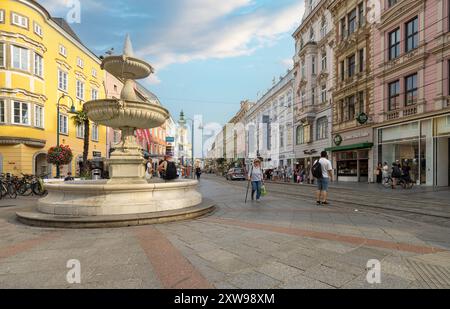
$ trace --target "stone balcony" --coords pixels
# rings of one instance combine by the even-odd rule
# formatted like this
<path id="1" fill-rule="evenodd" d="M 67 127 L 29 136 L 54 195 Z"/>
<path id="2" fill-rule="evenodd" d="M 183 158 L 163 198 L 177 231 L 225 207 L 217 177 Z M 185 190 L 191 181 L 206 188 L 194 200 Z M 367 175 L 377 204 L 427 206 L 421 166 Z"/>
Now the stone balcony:
<path id="1" fill-rule="evenodd" d="M 408 106 L 405 106 L 401 108 L 392 111 L 388 111 L 384 113 L 384 121 L 389 121 L 401 118 L 423 113 L 425 112 L 425 102 L 421 102 L 416 104 Z"/>

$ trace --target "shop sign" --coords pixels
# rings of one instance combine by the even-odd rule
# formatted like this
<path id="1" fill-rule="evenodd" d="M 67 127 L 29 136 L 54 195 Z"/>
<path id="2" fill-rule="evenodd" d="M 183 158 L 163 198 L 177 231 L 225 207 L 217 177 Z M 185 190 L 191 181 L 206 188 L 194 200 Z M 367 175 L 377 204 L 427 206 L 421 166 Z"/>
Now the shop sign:
<path id="1" fill-rule="evenodd" d="M 93 151 L 93 157 L 101 157 L 101 152 L 97 151 Z"/>
<path id="2" fill-rule="evenodd" d="M 359 114 L 356 118 L 356 120 L 359 122 L 357 123 L 364 124 L 368 121 L 368 117 L 367 114 L 366 114 L 363 112 Z"/>
<path id="3" fill-rule="evenodd" d="M 333 140 L 336 146 L 340 146 L 343 140 L 341 136 L 342 135 L 336 134 L 338 135 L 335 135 Z"/>

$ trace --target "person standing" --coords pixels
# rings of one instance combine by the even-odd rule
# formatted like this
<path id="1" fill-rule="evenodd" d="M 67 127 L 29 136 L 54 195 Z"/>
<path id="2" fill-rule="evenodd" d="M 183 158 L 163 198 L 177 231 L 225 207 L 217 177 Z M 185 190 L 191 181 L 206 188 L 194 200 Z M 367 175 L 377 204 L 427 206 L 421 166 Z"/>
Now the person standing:
<path id="1" fill-rule="evenodd" d="M 251 199 L 254 200 L 254 196 L 256 192 L 256 201 L 258 202 L 260 201 L 261 193 L 261 189 L 263 182 L 263 172 L 261 167 L 261 163 L 259 159 L 255 159 L 253 165 L 253 166 L 250 170 L 248 176 L 248 180 L 251 181 L 252 186 L 252 190 Z"/>
<path id="2" fill-rule="evenodd" d="M 386 181 L 389 176 L 389 167 L 387 162 L 384 162 L 382 169 L 383 184 Z"/>
<path id="3" fill-rule="evenodd" d="M 321 158 L 315 161 L 311 169 L 314 176 L 317 180 L 317 185 L 318 189 L 316 193 L 316 201 L 317 205 L 325 204 L 324 205 L 329 204 L 327 200 L 327 194 L 329 182 L 332 181 L 333 176 L 332 171 L 332 166 L 331 161 L 328 160 L 327 151 L 321 151 Z"/>
<path id="4" fill-rule="evenodd" d="M 376 177 L 376 181 L 377 183 L 381 183 L 382 181 L 382 166 L 381 162 L 379 162 L 375 171 Z"/>
<path id="5" fill-rule="evenodd" d="M 200 180 L 201 173 L 201 169 L 198 165 L 195 170 L 196 176 L 198 181 L 199 180 Z"/>
<path id="6" fill-rule="evenodd" d="M 397 159 L 397 162 L 393 162 L 392 165 L 392 171 L 391 175 L 392 181 L 392 189 L 395 189 L 398 182 L 399 178 L 401 178 L 402 174 Z"/>
<path id="7" fill-rule="evenodd" d="M 146 165 L 146 171 L 145 176 L 146 180 L 151 180 L 153 176 L 153 163 L 151 158 L 148 158 Z"/>

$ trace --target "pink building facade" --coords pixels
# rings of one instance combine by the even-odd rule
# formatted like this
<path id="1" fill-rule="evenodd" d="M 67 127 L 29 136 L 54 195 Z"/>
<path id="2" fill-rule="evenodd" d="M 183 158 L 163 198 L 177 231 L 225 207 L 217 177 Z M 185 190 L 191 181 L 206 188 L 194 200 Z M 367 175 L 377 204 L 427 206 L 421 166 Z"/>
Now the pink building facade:
<path id="1" fill-rule="evenodd" d="M 381 0 L 381 10 L 373 35 L 373 69 L 375 87 L 374 92 L 374 112 L 373 116 L 374 130 L 373 166 L 386 162 L 390 165 L 398 159 L 403 166 L 409 166 L 412 179 L 418 184 L 434 186 L 449 186 L 450 152 L 450 95 L 449 91 L 450 45 L 450 21 L 449 16 L 450 0 Z"/>

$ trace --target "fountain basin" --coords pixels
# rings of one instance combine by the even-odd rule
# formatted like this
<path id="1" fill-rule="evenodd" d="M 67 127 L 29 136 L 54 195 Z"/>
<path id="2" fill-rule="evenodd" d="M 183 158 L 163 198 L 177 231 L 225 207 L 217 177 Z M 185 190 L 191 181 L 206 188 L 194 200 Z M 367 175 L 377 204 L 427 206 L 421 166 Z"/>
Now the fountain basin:
<path id="1" fill-rule="evenodd" d="M 116 99 L 101 99 L 103 100 L 98 100 L 86 102 L 84 105 L 87 115 L 91 121 L 114 128 L 130 127 L 143 129 L 157 127 L 161 126 L 169 116 L 168 110 L 159 105 L 146 102 L 132 101 Z"/>
<path id="2" fill-rule="evenodd" d="M 38 211 L 46 214 L 72 216 L 88 216 L 111 215 L 136 214 L 182 209 L 194 206 L 200 204 L 202 200 L 201 194 L 196 190 L 198 183 L 196 180 L 175 180 L 168 182 L 158 182 L 142 184 L 111 184 L 106 181 L 83 181 L 60 183 L 51 183 L 45 184 L 49 194 L 38 201 Z"/>

